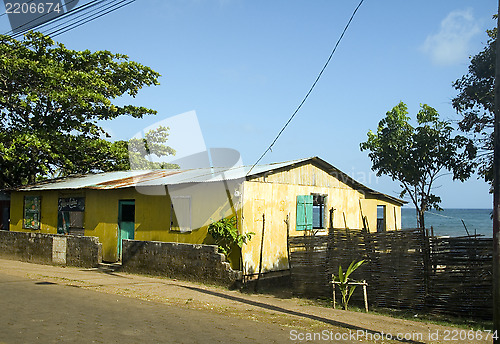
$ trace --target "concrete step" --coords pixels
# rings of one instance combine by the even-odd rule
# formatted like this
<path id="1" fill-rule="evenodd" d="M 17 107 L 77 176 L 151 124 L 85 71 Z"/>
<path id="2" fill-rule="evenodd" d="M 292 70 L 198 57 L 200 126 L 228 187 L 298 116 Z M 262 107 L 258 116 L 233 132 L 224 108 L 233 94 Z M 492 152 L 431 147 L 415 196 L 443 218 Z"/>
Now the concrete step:
<path id="1" fill-rule="evenodd" d="M 109 263 L 105 263 L 101 262 L 98 267 L 98 270 L 105 272 L 115 272 L 120 270 L 122 266 L 121 262 Z"/>

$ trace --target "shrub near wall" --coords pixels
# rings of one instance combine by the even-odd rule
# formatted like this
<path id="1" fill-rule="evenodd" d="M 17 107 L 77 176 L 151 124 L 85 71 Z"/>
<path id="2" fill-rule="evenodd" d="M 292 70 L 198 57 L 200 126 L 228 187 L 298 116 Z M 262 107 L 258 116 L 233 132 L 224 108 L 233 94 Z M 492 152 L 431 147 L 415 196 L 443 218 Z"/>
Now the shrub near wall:
<path id="1" fill-rule="evenodd" d="M 121 271 L 137 273 L 160 275 L 172 278 L 178 278 L 201 282 L 207 282 L 227 286 L 232 286 L 242 277 L 241 272 L 232 270 L 224 255 L 219 253 L 217 246 L 207 245 L 199 245 L 150 241 L 123 240 L 122 259 L 122 266 Z"/>

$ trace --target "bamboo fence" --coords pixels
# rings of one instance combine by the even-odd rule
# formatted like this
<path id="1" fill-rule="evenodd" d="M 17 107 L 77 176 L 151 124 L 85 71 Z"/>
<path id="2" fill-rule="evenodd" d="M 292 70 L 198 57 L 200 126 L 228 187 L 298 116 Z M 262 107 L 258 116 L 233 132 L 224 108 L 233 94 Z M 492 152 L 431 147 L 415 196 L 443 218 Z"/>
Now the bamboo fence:
<path id="1" fill-rule="evenodd" d="M 294 289 L 298 294 L 310 297 L 332 298 L 331 274 L 337 274 L 339 265 L 345 270 L 352 261 L 363 259 L 367 262 L 352 274 L 352 280 L 366 280 L 368 284 L 368 301 L 371 306 L 415 310 L 488 319 L 492 317 L 492 240 L 478 237 L 444 238 L 429 238 L 419 229 L 375 233 L 369 233 L 363 230 L 331 229 L 327 235 L 289 237 L 291 275 Z M 353 294 L 352 302 L 362 304 L 362 293 L 357 291 Z"/>

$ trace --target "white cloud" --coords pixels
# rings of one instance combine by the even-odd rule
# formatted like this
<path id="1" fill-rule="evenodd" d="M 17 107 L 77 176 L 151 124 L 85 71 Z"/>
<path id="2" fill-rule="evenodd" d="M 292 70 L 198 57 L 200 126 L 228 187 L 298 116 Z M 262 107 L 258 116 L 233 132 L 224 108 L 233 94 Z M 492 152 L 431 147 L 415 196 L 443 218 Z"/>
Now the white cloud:
<path id="1" fill-rule="evenodd" d="M 427 37 L 421 48 L 423 52 L 429 55 L 433 63 L 440 65 L 451 65 L 463 62 L 467 59 L 468 55 L 470 42 L 472 38 L 480 32 L 480 28 L 476 20 L 473 15 L 472 9 L 466 10 L 456 10 L 452 12 L 445 18 L 441 22 L 439 33 L 432 34 Z"/>

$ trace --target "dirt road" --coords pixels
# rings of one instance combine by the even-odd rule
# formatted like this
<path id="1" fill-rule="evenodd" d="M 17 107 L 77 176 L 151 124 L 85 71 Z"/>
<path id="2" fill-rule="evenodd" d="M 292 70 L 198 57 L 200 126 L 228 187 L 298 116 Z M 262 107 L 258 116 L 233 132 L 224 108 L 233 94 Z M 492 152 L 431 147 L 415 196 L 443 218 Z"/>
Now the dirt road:
<path id="1" fill-rule="evenodd" d="M 68 342 L 79 343 L 283 343 L 302 342 L 311 338 L 312 342 L 351 343 L 492 343 L 485 333 L 475 333 L 464 340 L 465 330 L 356 312 L 348 312 L 315 306 L 304 300 L 292 298 L 280 299 L 265 295 L 249 295 L 220 288 L 162 278 L 156 278 L 119 273 L 104 273 L 95 269 L 83 269 L 32 264 L 0 259 L 0 342 L 11 343 L 31 342 L 48 343 Z"/>

